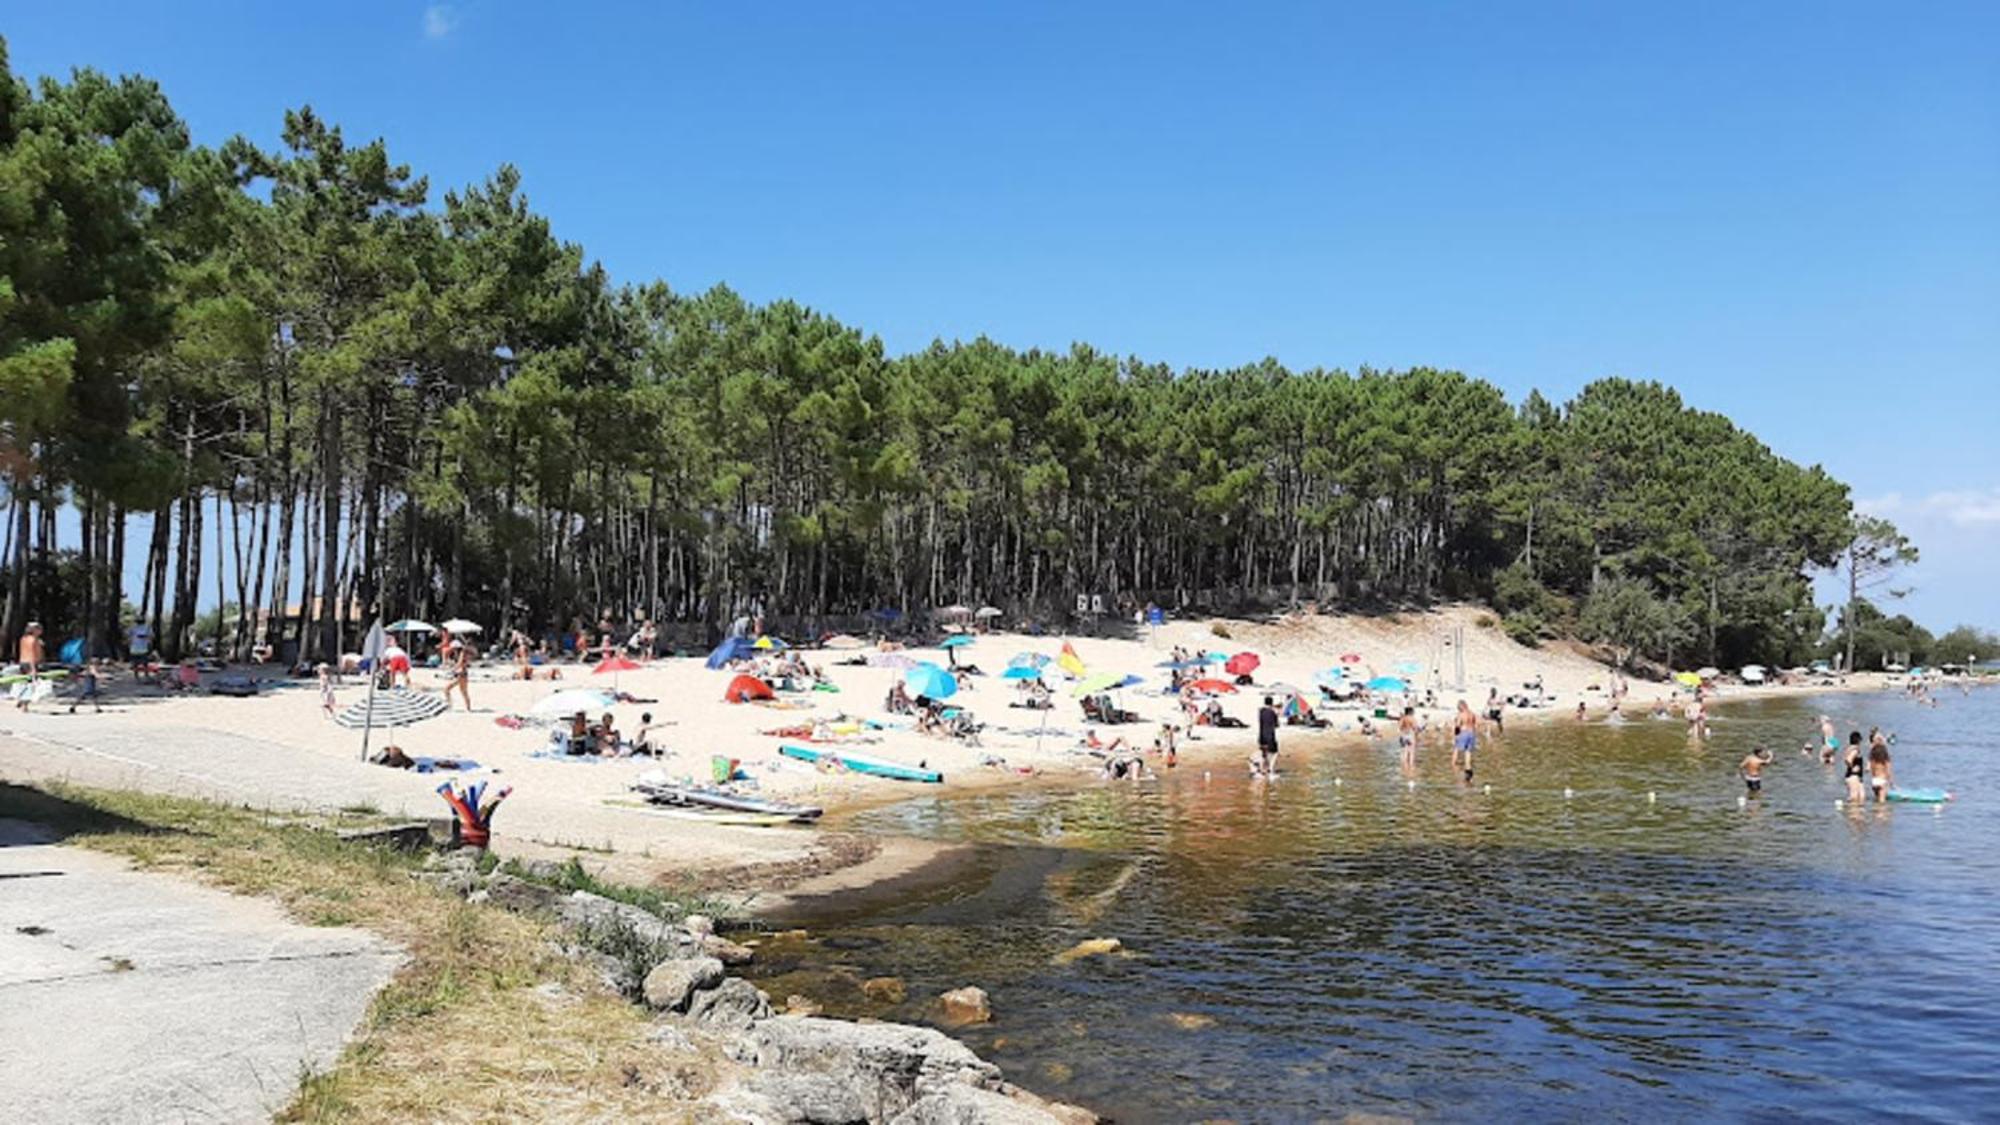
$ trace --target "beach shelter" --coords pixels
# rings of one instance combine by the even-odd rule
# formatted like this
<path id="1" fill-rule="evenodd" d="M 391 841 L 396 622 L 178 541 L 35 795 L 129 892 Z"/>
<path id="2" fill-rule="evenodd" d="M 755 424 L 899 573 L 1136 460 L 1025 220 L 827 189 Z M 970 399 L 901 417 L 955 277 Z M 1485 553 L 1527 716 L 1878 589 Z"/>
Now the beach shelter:
<path id="1" fill-rule="evenodd" d="M 1037 667 L 1026 665 L 1016 665 L 1008 668 L 1001 674 L 1001 679 L 1011 681 L 1038 680 L 1041 676 L 1041 670 Z"/>
<path id="2" fill-rule="evenodd" d="M 720 670 L 732 661 L 743 658 L 751 651 L 749 642 L 742 636 L 732 635 L 724 639 L 707 657 L 706 667 L 711 670 Z"/>
<path id="3" fill-rule="evenodd" d="M 1087 668 L 1070 643 L 1066 641 L 1062 644 L 1057 664 L 1066 674 L 1073 678 L 1083 678 L 1087 673 Z"/>
<path id="4" fill-rule="evenodd" d="M 1410 691 L 1406 680 L 1391 676 L 1378 676 L 1368 681 L 1366 687 L 1370 692 L 1401 693 Z"/>
<path id="5" fill-rule="evenodd" d="M 1676 682 L 1690 688 L 1695 688 L 1700 686 L 1702 679 L 1696 672 L 1682 672 L 1676 674 L 1674 678 Z"/>
<path id="6" fill-rule="evenodd" d="M 1212 678 L 1198 679 L 1189 685 L 1194 691 L 1213 694 L 1217 693 L 1234 694 L 1237 690 L 1236 685 L 1229 681 Z"/>
<path id="7" fill-rule="evenodd" d="M 394 688 L 375 695 L 372 704 L 372 721 L 370 717 L 371 703 L 367 700 L 358 700 L 334 715 L 336 724 L 347 729 L 363 729 L 370 726 L 393 727 L 407 726 L 441 714 L 448 710 L 448 704 L 442 695 L 403 688 Z"/>
<path id="8" fill-rule="evenodd" d="M 565 717 L 581 712 L 587 714 L 600 713 L 614 706 L 615 700 L 610 693 L 595 689 L 576 688 L 555 692 L 539 701 L 529 710 L 532 715 L 543 717 Z"/>
<path id="9" fill-rule="evenodd" d="M 752 648 L 764 651 L 781 650 L 788 646 L 783 640 L 769 635 L 762 635 L 753 643 Z"/>
<path id="10" fill-rule="evenodd" d="M 1261 658 L 1255 653 L 1246 651 L 1238 653 L 1228 658 L 1224 665 L 1225 672 L 1233 676 L 1246 676 L 1251 674 L 1261 665 Z"/>
<path id="11" fill-rule="evenodd" d="M 441 623 L 441 628 L 455 635 L 470 635 L 483 633 L 483 628 L 478 623 L 462 618 L 452 618 Z"/>
<path id="12" fill-rule="evenodd" d="M 929 662 L 921 662 L 905 670 L 903 677 L 907 689 L 914 695 L 940 701 L 949 698 L 958 691 L 957 679 L 946 669 Z"/>
<path id="13" fill-rule="evenodd" d="M 739 674 L 733 678 L 724 693 L 724 701 L 731 703 L 744 703 L 754 700 L 771 700 L 775 698 L 775 693 L 770 685 L 754 676 L 746 674 Z"/>
<path id="14" fill-rule="evenodd" d="M 997 607 L 988 605 L 982 607 L 976 611 L 976 616 L 982 619 L 991 619 L 1003 616 L 1003 611 Z"/>

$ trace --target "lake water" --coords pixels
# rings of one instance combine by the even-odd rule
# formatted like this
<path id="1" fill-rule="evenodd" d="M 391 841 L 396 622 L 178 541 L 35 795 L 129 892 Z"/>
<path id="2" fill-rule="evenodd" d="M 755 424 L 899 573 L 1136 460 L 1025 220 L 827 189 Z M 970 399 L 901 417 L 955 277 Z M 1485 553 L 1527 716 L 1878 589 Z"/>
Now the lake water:
<path id="1" fill-rule="evenodd" d="M 1480 758 L 1477 786 L 1456 784 L 1442 748 L 1426 748 L 1414 792 L 1398 772 L 1394 748 L 1287 746 L 1277 784 L 1251 783 L 1237 767 L 1181 771 L 1158 784 L 913 800 L 864 814 L 866 828 L 977 843 L 980 863 L 949 885 L 815 921 L 810 940 L 768 942 L 759 975 L 778 999 L 803 991 L 839 1014 L 922 1019 L 926 1001 L 945 989 L 976 983 L 991 995 L 995 1021 L 957 1033 L 1023 1085 L 1129 1121 L 1301 1122 L 1369 1111 L 1443 1120 L 1902 1118 L 1966 1120 L 2000 1115 L 2000 737 L 2000 690 L 1986 689 L 1926 709 L 1891 693 L 1739 703 L 1723 709 L 1705 748 L 1672 722 L 1518 727 Z M 1848 728 L 1895 730 L 1898 783 L 1953 789 L 1953 804 L 1837 811 L 1838 773 L 1798 754 L 1823 709 Z M 1736 761 L 1755 743 L 1776 749 L 1762 799 L 1740 808 Z M 1059 963 L 1056 956 L 1082 938 L 1118 937 L 1131 955 Z M 858 981 L 881 974 L 904 978 L 910 998 L 899 1006 L 865 998 Z"/>

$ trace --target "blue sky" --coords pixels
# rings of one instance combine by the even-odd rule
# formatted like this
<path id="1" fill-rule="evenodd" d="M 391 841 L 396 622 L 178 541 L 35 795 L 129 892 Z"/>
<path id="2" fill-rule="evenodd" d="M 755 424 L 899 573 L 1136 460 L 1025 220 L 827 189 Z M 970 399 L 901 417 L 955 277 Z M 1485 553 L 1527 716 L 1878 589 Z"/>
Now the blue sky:
<path id="1" fill-rule="evenodd" d="M 441 191 L 515 162 L 535 206 L 625 281 L 659 277 L 685 292 L 725 281 L 757 301 L 790 296 L 881 335 L 895 352 L 982 333 L 1016 346 L 1064 347 L 1074 340 L 1181 366 L 1224 366 L 1272 355 L 1293 366 L 1440 365 L 1560 398 L 1604 374 L 1657 378 L 1753 430 L 1788 457 L 1826 464 L 1868 506 L 1900 521 L 1926 551 L 1907 608 L 1934 627 L 1965 619 L 2000 628 L 2000 590 L 1988 563 L 2000 546 L 2000 466 L 1990 454 L 2000 399 L 2000 5 L 1846 3 L 1110 5 L 348 3 L 340 5 L 120 4 L 14 4 L 4 26 L 17 71 L 39 75 L 82 65 L 157 77 L 202 141 L 275 139 L 283 108 L 309 102 L 357 138 L 383 137 Z"/>

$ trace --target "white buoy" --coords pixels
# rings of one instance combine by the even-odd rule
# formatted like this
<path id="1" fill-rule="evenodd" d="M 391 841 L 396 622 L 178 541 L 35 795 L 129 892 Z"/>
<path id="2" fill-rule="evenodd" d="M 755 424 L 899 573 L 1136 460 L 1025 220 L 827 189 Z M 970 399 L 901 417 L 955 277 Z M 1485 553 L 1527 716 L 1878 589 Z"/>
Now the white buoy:
<path id="1" fill-rule="evenodd" d="M 1212 777 L 1212 771 L 1204 771 L 1204 782 L 1206 783 L 1210 781 Z"/>
<path id="2" fill-rule="evenodd" d="M 1573 798 L 1574 793 L 1572 788 L 1566 787 L 1564 791 L 1564 796 L 1566 800 Z"/>
<path id="3" fill-rule="evenodd" d="M 1837 811 L 1845 808 L 1845 800 L 1841 798 L 1836 798 L 1834 801 L 1834 806 Z"/>
<path id="4" fill-rule="evenodd" d="M 1407 789 L 1413 792 L 1416 787 L 1416 782 L 1414 779 L 1407 781 Z"/>
<path id="5" fill-rule="evenodd" d="M 1333 780 L 1333 782 L 1336 788 L 1342 787 L 1344 783 L 1341 777 L 1336 776 Z"/>
<path id="6" fill-rule="evenodd" d="M 1747 806 L 1747 797 L 1743 795 L 1738 795 L 1738 803 L 1739 807 L 1743 807 Z"/>
<path id="7" fill-rule="evenodd" d="M 1484 795 L 1490 795 L 1493 790 L 1489 782 L 1483 786 L 1483 791 Z"/>
<path id="8" fill-rule="evenodd" d="M 1648 800 L 1649 804 L 1656 803 L 1657 797 L 1656 791 L 1648 791 Z"/>

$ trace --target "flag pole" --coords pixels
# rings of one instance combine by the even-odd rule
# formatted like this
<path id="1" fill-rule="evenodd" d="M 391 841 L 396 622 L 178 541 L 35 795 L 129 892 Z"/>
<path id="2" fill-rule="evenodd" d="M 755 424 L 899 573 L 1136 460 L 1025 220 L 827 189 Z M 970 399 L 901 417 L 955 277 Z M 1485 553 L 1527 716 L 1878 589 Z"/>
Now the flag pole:
<path id="1" fill-rule="evenodd" d="M 380 677 L 383 650 L 385 646 L 382 625 L 378 616 L 373 623 L 363 644 L 364 656 L 368 661 L 368 687 L 364 723 L 364 731 L 361 749 L 361 760 L 365 763 L 368 759 L 368 753 L 372 727 L 373 706 L 377 683 Z"/>

